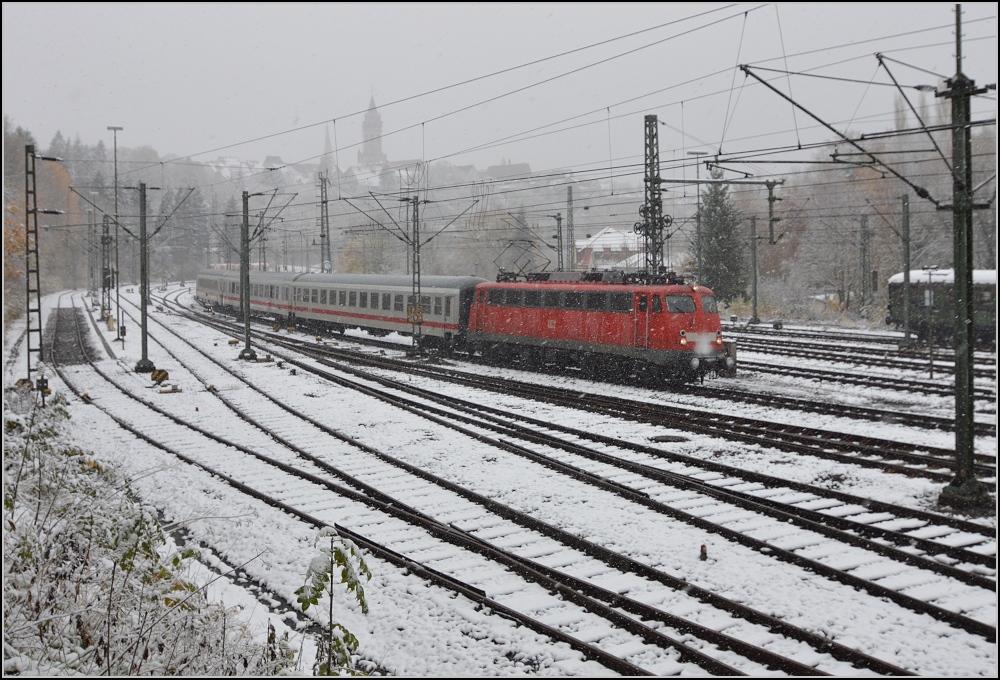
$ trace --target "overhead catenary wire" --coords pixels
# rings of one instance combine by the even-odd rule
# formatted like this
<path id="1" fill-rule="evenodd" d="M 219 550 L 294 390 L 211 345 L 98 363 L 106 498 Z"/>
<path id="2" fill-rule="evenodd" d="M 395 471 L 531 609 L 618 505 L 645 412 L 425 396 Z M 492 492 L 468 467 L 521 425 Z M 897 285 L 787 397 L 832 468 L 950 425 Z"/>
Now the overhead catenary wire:
<path id="1" fill-rule="evenodd" d="M 609 140 L 609 162 L 607 168 L 608 174 L 612 180 L 614 179 L 617 166 L 614 162 L 613 155 L 611 152 L 610 138 L 611 134 L 610 127 L 610 107 L 606 108 L 607 115 L 604 121 L 608 124 Z M 514 192 L 522 190 L 523 189 L 513 189 Z M 629 173 L 635 177 L 636 173 Z M 337 144 L 338 150 L 339 148 L 339 144 Z M 426 158 L 426 154 L 424 154 L 425 160 Z M 687 167 L 682 165 L 681 167 Z M 721 143 L 720 146 L 721 149 Z M 161 168 L 162 171 L 162 165 Z"/>

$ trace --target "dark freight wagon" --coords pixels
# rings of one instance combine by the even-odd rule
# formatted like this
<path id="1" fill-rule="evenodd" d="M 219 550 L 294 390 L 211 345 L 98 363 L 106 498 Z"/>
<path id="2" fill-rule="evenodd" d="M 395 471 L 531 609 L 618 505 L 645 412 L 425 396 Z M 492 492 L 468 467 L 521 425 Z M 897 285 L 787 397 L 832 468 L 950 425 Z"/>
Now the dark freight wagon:
<path id="1" fill-rule="evenodd" d="M 910 271 L 909 295 L 910 330 L 922 340 L 931 339 L 943 340 L 954 335 L 956 319 L 954 301 L 954 269 L 926 269 Z M 978 345 L 994 345 L 996 338 L 996 299 L 997 281 L 996 270 L 973 270 L 973 334 Z M 889 307 L 886 322 L 899 328 L 904 326 L 904 274 L 900 273 L 891 277 L 888 282 Z"/>

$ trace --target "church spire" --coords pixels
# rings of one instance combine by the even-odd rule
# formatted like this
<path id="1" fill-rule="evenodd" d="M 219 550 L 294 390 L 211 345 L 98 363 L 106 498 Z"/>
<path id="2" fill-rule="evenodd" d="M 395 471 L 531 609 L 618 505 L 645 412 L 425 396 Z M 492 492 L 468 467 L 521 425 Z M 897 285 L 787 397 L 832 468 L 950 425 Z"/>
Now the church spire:
<path id="1" fill-rule="evenodd" d="M 329 130 L 329 125 L 325 125 L 325 136 L 323 156 L 320 165 L 320 170 L 328 174 L 330 170 L 333 160 L 333 150 Z"/>
<path id="2" fill-rule="evenodd" d="M 387 163 L 387 156 L 382 150 L 381 138 L 382 134 L 382 121 L 376 107 L 373 94 L 372 94 L 368 111 L 365 114 L 362 125 L 362 147 L 358 153 L 358 165 L 365 166 L 381 165 Z"/>

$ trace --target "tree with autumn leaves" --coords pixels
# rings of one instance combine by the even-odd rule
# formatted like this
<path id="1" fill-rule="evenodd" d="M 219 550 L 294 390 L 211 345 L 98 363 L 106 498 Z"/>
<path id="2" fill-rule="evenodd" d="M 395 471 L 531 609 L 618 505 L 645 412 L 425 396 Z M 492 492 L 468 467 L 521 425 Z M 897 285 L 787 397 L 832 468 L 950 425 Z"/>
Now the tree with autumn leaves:
<path id="1" fill-rule="evenodd" d="M 59 162 L 38 161 L 35 166 L 38 209 L 63 210 L 61 215 L 39 216 L 39 249 L 40 283 L 43 295 L 60 290 L 85 286 L 87 281 L 87 221 L 79 208 L 78 196 L 70 190 L 71 180 L 66 168 Z M 26 292 L 25 275 L 25 224 L 26 214 L 25 191 L 25 147 L 33 144 L 37 153 L 43 152 L 32 134 L 4 117 L 4 225 L 3 248 L 4 286 L 4 328 L 24 313 Z"/>

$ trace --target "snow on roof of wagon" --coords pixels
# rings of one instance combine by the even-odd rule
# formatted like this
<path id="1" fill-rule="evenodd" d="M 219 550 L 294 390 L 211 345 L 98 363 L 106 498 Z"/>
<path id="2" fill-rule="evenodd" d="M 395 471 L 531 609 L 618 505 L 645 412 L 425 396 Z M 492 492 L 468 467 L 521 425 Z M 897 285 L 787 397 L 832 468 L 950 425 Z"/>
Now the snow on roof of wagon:
<path id="1" fill-rule="evenodd" d="M 954 269 L 924 269 L 910 271 L 910 283 L 926 283 L 939 284 L 954 283 Z M 973 284 L 997 284 L 997 270 L 973 270 Z M 888 282 L 891 284 L 904 282 L 904 273 L 898 273 L 889 278 Z"/>

